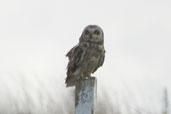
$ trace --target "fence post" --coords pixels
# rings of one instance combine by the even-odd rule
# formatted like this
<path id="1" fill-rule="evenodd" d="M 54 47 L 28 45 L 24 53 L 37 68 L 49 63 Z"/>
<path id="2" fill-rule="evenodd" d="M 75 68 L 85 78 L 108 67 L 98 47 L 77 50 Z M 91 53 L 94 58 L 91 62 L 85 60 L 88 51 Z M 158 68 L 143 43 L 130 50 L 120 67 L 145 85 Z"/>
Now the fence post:
<path id="1" fill-rule="evenodd" d="M 77 82 L 76 85 L 75 100 L 75 114 L 95 114 L 96 96 L 97 98 L 97 81 L 95 77 L 91 77 L 87 79 L 82 79 Z"/>

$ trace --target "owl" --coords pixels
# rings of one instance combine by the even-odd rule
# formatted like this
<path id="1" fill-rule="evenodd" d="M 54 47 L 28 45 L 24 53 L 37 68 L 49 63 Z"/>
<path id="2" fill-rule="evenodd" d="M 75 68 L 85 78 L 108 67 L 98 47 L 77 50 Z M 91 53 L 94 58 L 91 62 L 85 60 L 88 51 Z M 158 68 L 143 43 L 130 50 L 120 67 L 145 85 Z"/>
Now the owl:
<path id="1" fill-rule="evenodd" d="M 70 50 L 66 55 L 69 59 L 69 61 L 67 67 L 67 75 L 66 80 L 65 82 L 67 87 L 75 86 L 77 80 L 78 81 L 80 80 L 78 79 L 86 78 L 90 77 L 92 73 L 94 73 L 99 67 L 103 65 L 105 56 L 104 41 L 104 35 L 103 31 L 99 26 L 95 25 L 88 25 L 83 31 L 81 36 L 79 39 L 79 43 Z"/>

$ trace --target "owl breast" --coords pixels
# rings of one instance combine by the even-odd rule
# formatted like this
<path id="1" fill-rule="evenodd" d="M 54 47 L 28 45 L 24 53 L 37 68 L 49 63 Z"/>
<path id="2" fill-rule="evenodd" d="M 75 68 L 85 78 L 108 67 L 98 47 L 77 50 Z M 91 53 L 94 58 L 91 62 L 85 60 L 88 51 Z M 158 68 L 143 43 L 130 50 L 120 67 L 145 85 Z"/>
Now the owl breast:
<path id="1" fill-rule="evenodd" d="M 83 48 L 83 52 L 85 53 L 83 59 L 83 60 L 79 66 L 81 66 L 74 72 L 76 73 L 74 73 L 76 77 L 82 76 L 85 77 L 89 77 L 91 74 L 92 73 L 96 70 L 99 63 L 101 57 L 101 53 L 99 52 L 95 49 L 90 48 L 86 47 L 87 48 Z"/>

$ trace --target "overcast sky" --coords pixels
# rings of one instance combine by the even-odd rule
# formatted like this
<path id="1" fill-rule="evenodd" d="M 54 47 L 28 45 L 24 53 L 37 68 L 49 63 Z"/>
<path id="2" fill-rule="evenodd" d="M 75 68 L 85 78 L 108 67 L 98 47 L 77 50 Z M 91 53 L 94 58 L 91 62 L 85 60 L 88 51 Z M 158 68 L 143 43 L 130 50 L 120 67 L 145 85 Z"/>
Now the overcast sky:
<path id="1" fill-rule="evenodd" d="M 8 103 L 8 91 L 12 93 L 12 97 L 17 93 L 17 89 L 25 82 L 30 89 L 31 92 L 32 86 L 41 87 L 35 80 L 39 79 L 42 83 L 46 83 L 45 87 L 50 88 L 49 84 L 54 86 L 52 87 L 59 87 L 58 90 L 61 91 L 65 88 L 64 82 L 66 70 L 66 66 L 68 61 L 65 55 L 72 47 L 78 43 L 78 40 L 84 27 L 90 24 L 96 24 L 102 27 L 105 36 L 104 38 L 105 42 L 106 56 L 104 64 L 94 75 L 98 80 L 98 91 L 102 87 L 112 94 L 113 91 L 127 93 L 135 99 L 140 105 L 151 104 L 154 108 L 161 99 L 162 93 L 162 88 L 167 87 L 171 92 L 171 44 L 171 0 L 4 0 L 0 2 L 0 80 L 1 86 L 9 89 L 0 89 L 1 96 L 5 96 L 4 102 Z"/>

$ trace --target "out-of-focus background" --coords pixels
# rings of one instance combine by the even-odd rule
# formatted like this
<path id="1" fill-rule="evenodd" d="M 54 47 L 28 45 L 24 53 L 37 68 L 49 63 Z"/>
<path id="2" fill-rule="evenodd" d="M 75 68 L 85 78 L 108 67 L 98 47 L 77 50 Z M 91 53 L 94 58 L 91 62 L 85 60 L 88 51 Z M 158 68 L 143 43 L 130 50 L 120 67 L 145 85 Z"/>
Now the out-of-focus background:
<path id="1" fill-rule="evenodd" d="M 66 75 L 66 66 L 68 61 L 65 55 L 72 47 L 78 43 L 78 40 L 84 27 L 90 24 L 97 24 L 103 28 L 105 35 L 105 40 L 106 56 L 104 65 L 92 76 L 97 76 L 98 84 L 98 99 L 97 114 L 167 114 L 171 113 L 170 105 L 171 91 L 171 17 L 171 0 L 81 0 L 1 0 L 0 3 L 0 114 L 73 114 L 74 106 L 74 88 L 66 88 L 64 82 Z"/>

